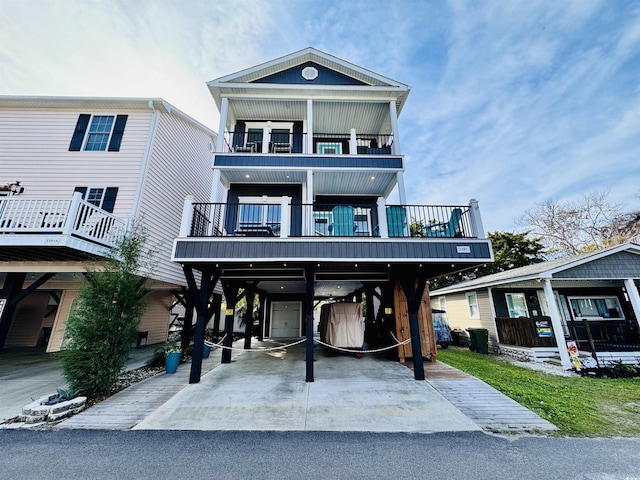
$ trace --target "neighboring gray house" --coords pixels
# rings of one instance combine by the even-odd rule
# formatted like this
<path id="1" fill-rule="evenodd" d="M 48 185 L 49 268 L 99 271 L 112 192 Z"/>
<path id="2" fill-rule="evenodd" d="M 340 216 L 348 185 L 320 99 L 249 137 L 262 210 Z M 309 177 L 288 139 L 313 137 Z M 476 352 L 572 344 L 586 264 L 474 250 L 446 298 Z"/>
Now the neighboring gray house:
<path id="1" fill-rule="evenodd" d="M 142 219 L 158 253 L 151 277 L 148 306 L 139 328 L 146 333 L 148 344 L 166 341 L 173 290 L 187 285 L 181 267 L 170 260 L 172 241 L 179 231 L 183 200 L 186 192 L 208 197 L 212 182 L 211 161 L 217 138 L 215 133 L 161 99 L 0 96 L 0 348 L 45 346 L 48 351 L 58 351 L 63 340 L 67 319 L 88 261 L 98 260 L 132 218 Z"/>
<path id="2" fill-rule="evenodd" d="M 488 328 L 490 349 L 527 356 L 540 362 L 550 357 L 559 357 L 563 366 L 570 367 L 570 357 L 567 351 L 567 342 L 576 342 L 581 356 L 592 356 L 594 349 L 598 360 L 607 362 L 617 360 L 632 363 L 640 361 L 640 296 L 638 290 L 640 282 L 640 245 L 628 243 L 603 250 L 536 264 L 470 280 L 430 292 L 433 306 L 446 310 L 450 328 Z"/>

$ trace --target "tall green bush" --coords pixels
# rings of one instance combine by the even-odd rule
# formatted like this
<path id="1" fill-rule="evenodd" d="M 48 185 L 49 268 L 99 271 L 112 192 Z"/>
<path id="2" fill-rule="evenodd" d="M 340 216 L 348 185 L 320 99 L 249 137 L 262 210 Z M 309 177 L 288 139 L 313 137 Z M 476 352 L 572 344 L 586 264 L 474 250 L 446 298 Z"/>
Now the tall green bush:
<path id="1" fill-rule="evenodd" d="M 146 279 L 141 273 L 152 254 L 151 250 L 145 250 L 146 235 L 141 228 L 136 227 L 122 237 L 118 244 L 107 254 L 104 260 L 88 269 L 85 280 L 80 288 L 78 298 L 67 323 L 65 347 L 62 352 L 63 373 L 71 388 L 93 398 L 106 394 L 113 388 L 129 357 L 130 350 L 137 340 L 138 325 L 146 306 L 143 299 L 146 292 L 144 285 Z"/>

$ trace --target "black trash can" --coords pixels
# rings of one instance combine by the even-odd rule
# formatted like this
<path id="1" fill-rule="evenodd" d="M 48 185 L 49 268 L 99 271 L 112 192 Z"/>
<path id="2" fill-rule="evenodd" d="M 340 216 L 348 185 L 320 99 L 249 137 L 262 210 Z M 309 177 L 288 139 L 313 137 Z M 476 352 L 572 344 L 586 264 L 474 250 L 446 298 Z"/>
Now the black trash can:
<path id="1" fill-rule="evenodd" d="M 467 330 L 470 336 L 470 342 L 469 349 L 478 353 L 488 353 L 488 330 L 483 328 L 468 328 Z"/>

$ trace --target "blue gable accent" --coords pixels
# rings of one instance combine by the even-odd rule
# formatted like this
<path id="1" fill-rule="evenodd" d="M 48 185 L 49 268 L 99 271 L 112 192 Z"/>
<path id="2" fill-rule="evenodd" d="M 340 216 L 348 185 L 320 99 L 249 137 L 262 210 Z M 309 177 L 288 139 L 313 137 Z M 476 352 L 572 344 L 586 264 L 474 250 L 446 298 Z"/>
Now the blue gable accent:
<path id="1" fill-rule="evenodd" d="M 357 168 L 379 168 L 402 169 L 402 158 L 385 155 L 384 158 L 361 156 L 316 157 L 288 155 L 284 156 L 266 155 L 257 155 L 253 154 L 245 155 L 236 154 L 222 155 L 215 155 L 214 166 L 219 167 L 225 166 L 276 167 L 334 167 Z"/>
<path id="2" fill-rule="evenodd" d="M 297 66 L 256 80 L 252 83 L 290 84 L 306 84 L 329 85 L 359 85 L 366 86 L 367 84 L 358 80 L 325 67 L 312 62 L 307 62 Z M 302 77 L 302 70 L 307 67 L 315 67 L 318 71 L 318 77 L 312 81 L 306 80 Z"/>

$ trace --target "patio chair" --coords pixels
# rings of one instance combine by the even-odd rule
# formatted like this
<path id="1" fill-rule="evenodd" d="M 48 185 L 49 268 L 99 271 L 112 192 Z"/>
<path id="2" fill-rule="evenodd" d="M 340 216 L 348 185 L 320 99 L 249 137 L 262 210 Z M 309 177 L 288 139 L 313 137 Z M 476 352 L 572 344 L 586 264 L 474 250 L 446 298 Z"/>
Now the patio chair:
<path id="1" fill-rule="evenodd" d="M 388 231 L 388 237 L 403 237 L 404 233 L 407 223 L 406 216 L 406 212 L 404 208 L 400 206 L 390 206 L 386 208 L 386 212 Z"/>
<path id="2" fill-rule="evenodd" d="M 354 221 L 355 209 L 354 207 L 347 205 L 340 205 L 333 208 L 332 212 L 333 214 L 333 236 L 354 236 L 357 227 Z"/>
<path id="3" fill-rule="evenodd" d="M 426 225 L 426 237 L 455 237 L 459 235 L 459 225 L 462 218 L 462 210 L 459 208 L 454 208 L 451 213 L 450 221 L 443 223 L 438 223 Z"/>

